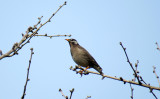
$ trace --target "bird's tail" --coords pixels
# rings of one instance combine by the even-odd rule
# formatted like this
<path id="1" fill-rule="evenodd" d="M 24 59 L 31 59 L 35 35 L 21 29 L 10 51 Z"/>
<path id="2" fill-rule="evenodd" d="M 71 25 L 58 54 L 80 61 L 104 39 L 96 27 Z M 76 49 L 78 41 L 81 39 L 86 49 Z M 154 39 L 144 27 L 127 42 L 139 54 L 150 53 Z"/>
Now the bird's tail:
<path id="1" fill-rule="evenodd" d="M 100 73 L 102 75 L 103 75 L 102 68 L 99 66 L 94 66 L 94 69 Z"/>

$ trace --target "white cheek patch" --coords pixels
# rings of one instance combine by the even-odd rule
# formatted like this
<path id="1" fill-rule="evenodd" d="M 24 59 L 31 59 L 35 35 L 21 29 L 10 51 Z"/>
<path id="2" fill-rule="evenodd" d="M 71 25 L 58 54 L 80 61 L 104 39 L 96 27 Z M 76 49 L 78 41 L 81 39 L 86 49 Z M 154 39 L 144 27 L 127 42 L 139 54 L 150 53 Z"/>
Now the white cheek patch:
<path id="1" fill-rule="evenodd" d="M 73 44 L 77 45 L 78 44 L 77 41 L 72 41 Z"/>

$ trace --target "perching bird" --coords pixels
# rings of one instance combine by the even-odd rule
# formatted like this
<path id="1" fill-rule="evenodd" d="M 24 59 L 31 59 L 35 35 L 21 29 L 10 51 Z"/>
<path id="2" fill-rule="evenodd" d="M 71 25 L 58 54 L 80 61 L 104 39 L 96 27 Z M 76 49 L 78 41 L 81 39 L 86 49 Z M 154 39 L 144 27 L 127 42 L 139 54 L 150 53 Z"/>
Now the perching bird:
<path id="1" fill-rule="evenodd" d="M 98 64 L 94 58 L 92 57 L 88 51 L 78 44 L 78 42 L 74 39 L 64 39 L 68 41 L 70 46 L 70 50 L 72 57 L 76 64 L 77 64 L 81 66 L 86 67 L 86 69 L 90 68 L 94 68 L 96 70 L 102 75 L 103 75 L 102 69 Z"/>

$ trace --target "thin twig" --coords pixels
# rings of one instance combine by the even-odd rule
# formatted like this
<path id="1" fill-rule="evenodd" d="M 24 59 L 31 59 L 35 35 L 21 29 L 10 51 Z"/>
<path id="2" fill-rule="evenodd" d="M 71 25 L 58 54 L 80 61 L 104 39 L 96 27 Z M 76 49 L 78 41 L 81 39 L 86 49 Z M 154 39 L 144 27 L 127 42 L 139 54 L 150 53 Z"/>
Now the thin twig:
<path id="1" fill-rule="evenodd" d="M 85 99 L 91 98 L 91 96 L 87 96 Z"/>
<path id="2" fill-rule="evenodd" d="M 152 93 L 153 96 L 157 99 L 157 97 L 154 93 L 152 88 L 149 88 L 151 93 Z M 140 79 L 144 84 L 148 85 L 147 84 L 140 75 Z M 148 84 L 149 86 L 151 85 L 149 84 Z"/>
<path id="3" fill-rule="evenodd" d="M 18 51 L 22 49 L 24 45 L 25 45 L 30 42 L 30 41 L 32 38 L 33 37 L 37 34 L 38 34 L 38 32 L 43 26 L 49 22 L 51 22 L 52 17 L 65 5 L 66 5 L 66 1 L 65 0 L 64 4 L 59 7 L 56 12 L 51 15 L 51 16 L 46 22 L 42 23 L 41 24 L 41 20 L 43 16 L 38 18 L 39 21 L 32 27 L 29 27 L 24 35 L 23 33 L 22 35 L 22 39 L 18 42 L 13 45 L 11 50 L 6 53 L 1 55 L 0 58 L 0 60 L 6 57 L 11 57 L 18 54 Z"/>
<path id="4" fill-rule="evenodd" d="M 135 89 L 133 89 L 131 84 L 130 83 L 131 93 L 131 99 L 133 99 L 133 90 Z"/>
<path id="5" fill-rule="evenodd" d="M 71 92 L 70 97 L 69 99 L 73 98 L 72 97 L 73 91 L 74 93 L 74 89 L 73 87 L 71 91 L 70 89 L 70 94 Z"/>
<path id="6" fill-rule="evenodd" d="M 144 84 L 148 85 L 147 84 L 140 75 L 140 79 Z"/>
<path id="7" fill-rule="evenodd" d="M 158 87 L 152 86 L 145 84 L 141 84 L 141 85 L 138 83 L 133 81 L 127 80 L 126 80 L 121 77 L 120 78 L 114 77 L 107 75 L 104 74 L 102 78 L 108 78 L 120 81 L 124 82 L 124 84 L 127 83 L 140 86 L 143 87 L 149 88 L 150 89 L 159 90 L 160 92 L 160 88 Z M 74 69 L 71 65 L 70 70 L 74 71 L 78 74 L 79 73 L 78 69 L 81 69 L 79 70 L 84 69 L 80 66 L 76 66 Z M 82 73 L 85 75 L 92 73 L 90 74 L 96 74 L 101 76 L 100 73 L 87 70 L 86 71 Z"/>
<path id="8" fill-rule="evenodd" d="M 142 85 L 141 81 L 144 82 L 145 86 L 146 85 L 148 84 L 143 80 L 143 78 L 137 74 L 138 73 L 140 72 L 138 72 L 133 68 L 132 64 L 129 59 L 126 51 L 126 48 L 124 48 L 121 41 L 120 44 L 124 51 L 127 59 L 127 61 L 130 65 L 132 69 L 134 72 L 134 74 L 137 79 L 139 83 L 139 85 Z M 154 90 L 150 87 L 147 87 L 151 90 L 150 91 L 156 99 L 157 99 L 156 95 L 154 94 L 152 90 Z M 139 80 L 140 77 L 141 80 Z M 148 85 L 150 86 L 150 84 Z M 138 64 L 138 61 L 137 62 Z"/>
<path id="9" fill-rule="evenodd" d="M 60 91 L 62 95 L 65 99 L 68 99 L 68 96 L 65 96 L 61 89 L 59 89 L 59 93 Z"/>
<path id="10" fill-rule="evenodd" d="M 138 73 L 139 75 L 138 66 L 139 62 L 138 59 L 136 64 L 135 62 L 135 70 L 138 76 L 139 76 Z M 136 81 L 136 78 L 134 73 L 133 76 L 134 74 L 134 79 L 132 79 L 132 81 Z"/>
<path id="11" fill-rule="evenodd" d="M 134 68 L 133 67 L 131 62 L 130 61 L 126 51 L 126 47 L 125 49 L 124 46 L 123 47 L 122 42 L 120 42 L 120 44 L 124 51 L 127 59 L 127 61 L 131 67 L 134 73 L 136 78 L 137 78 L 139 84 L 141 85 L 143 83 L 141 83 L 137 74 Z"/>
<path id="12" fill-rule="evenodd" d="M 23 94 L 21 98 L 21 99 L 25 99 L 24 98 L 26 94 L 26 90 L 29 79 L 30 81 L 29 76 L 29 72 L 31 64 L 32 57 L 33 53 L 34 55 L 33 48 L 29 49 L 31 50 L 31 54 L 29 62 L 29 65 L 27 71 L 27 75 L 25 84 Z"/>
<path id="13" fill-rule="evenodd" d="M 159 77 L 156 72 L 155 70 L 156 68 L 157 67 L 153 66 L 153 72 L 155 75 L 158 81 L 159 85 L 160 88 L 160 84 Z"/>
<path id="14" fill-rule="evenodd" d="M 157 42 L 155 43 L 157 46 L 157 50 L 159 50 L 160 52 L 160 49 L 158 43 Z"/>
<path id="15" fill-rule="evenodd" d="M 62 95 L 65 99 L 68 99 L 68 96 L 65 96 L 62 90 L 63 89 L 59 89 L 59 93 L 60 91 Z M 70 94 L 71 92 L 70 97 L 69 99 L 73 98 L 72 97 L 73 91 L 74 93 L 74 89 L 73 87 L 71 91 L 70 89 Z"/>
<path id="16" fill-rule="evenodd" d="M 63 5 L 60 5 L 56 12 L 52 14 L 52 15 L 46 22 L 42 24 L 42 26 L 49 22 L 51 22 L 52 17 L 65 5 L 66 5 L 67 2 L 65 1 Z"/>
<path id="17" fill-rule="evenodd" d="M 156 99 L 158 99 L 156 95 L 154 93 L 152 89 L 150 89 L 150 91 L 155 98 Z"/>
<path id="18" fill-rule="evenodd" d="M 71 37 L 71 35 L 50 35 L 44 34 L 46 35 L 40 35 L 36 34 L 35 36 L 40 36 L 52 38 L 53 37 L 61 37 L 59 36 L 64 37 L 62 36 L 67 37 L 65 36 Z"/>

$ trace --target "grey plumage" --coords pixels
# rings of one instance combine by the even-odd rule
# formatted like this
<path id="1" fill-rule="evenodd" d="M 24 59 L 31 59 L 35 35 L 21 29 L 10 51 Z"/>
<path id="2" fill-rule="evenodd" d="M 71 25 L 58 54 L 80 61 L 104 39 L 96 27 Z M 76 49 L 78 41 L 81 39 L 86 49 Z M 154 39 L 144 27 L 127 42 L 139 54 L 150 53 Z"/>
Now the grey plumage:
<path id="1" fill-rule="evenodd" d="M 98 64 L 95 59 L 94 59 L 86 49 L 79 45 L 77 41 L 74 39 L 65 39 L 69 42 L 70 48 L 70 49 L 72 57 L 76 64 L 77 64 L 84 67 L 88 67 L 89 65 L 89 68 L 93 68 L 98 71 L 101 75 L 103 74 L 102 69 Z"/>

